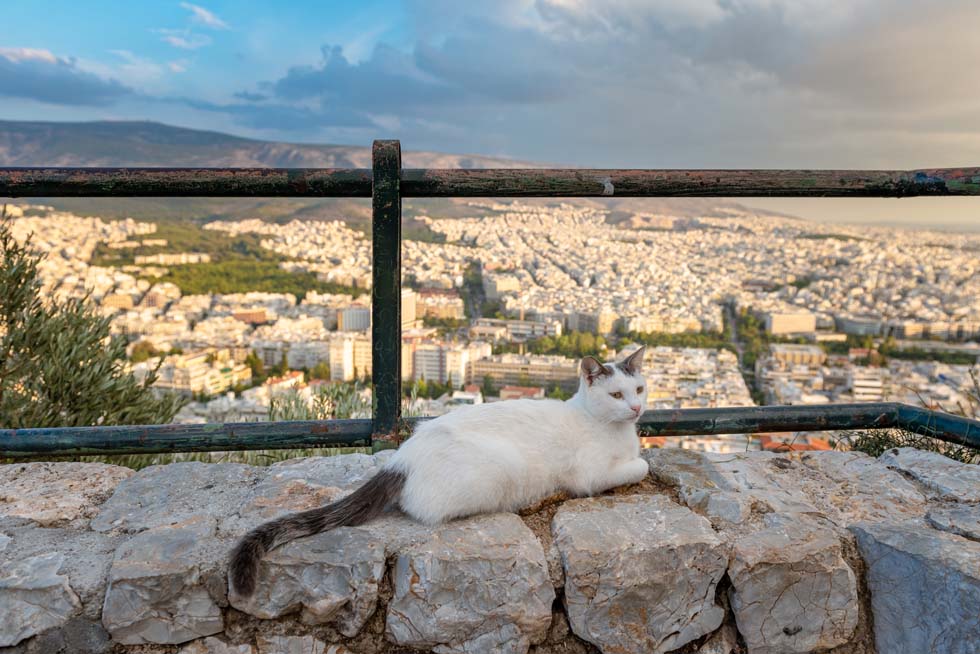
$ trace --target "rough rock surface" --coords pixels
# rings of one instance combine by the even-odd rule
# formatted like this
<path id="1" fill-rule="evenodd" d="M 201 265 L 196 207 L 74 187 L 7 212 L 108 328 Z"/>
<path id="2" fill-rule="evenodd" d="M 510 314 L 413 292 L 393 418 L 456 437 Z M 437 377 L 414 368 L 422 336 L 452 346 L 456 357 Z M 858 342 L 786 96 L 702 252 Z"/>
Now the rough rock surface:
<path id="1" fill-rule="evenodd" d="M 220 633 L 223 629 L 222 610 L 218 603 L 225 604 L 225 566 L 232 543 L 217 539 L 214 520 L 203 515 L 181 523 L 147 530 L 129 539 L 119 547 L 112 565 L 102 618 L 104 625 L 115 641 L 125 644 L 179 644 L 204 636 Z"/>
<path id="2" fill-rule="evenodd" d="M 393 453 L 300 459 L 262 468 L 233 464 L 181 463 L 138 471 L 67 463 L 0 466 L 0 645 L 2 654 L 164 654 L 337 654 L 434 650 L 440 652 L 538 652 L 542 654 L 587 654 L 597 645 L 604 653 L 671 651 L 728 654 L 751 652 L 870 654 L 893 652 L 969 652 L 980 639 L 980 537 L 978 468 L 910 450 L 890 451 L 878 459 L 851 452 L 709 454 L 679 450 L 645 451 L 655 480 L 597 498 L 553 503 L 547 510 L 477 517 L 431 529 L 395 512 L 361 526 L 301 539 L 271 553 L 264 562 L 255 598 L 228 597 L 226 561 L 236 539 L 262 521 L 336 500 L 366 482 Z"/>
<path id="3" fill-rule="evenodd" d="M 860 523 L 851 527 L 867 567 L 867 582 L 871 595 L 876 645 L 881 654 L 916 654 L 930 652 L 949 654 L 975 654 L 980 643 L 980 544 L 949 533 L 907 525 Z"/>
<path id="4" fill-rule="evenodd" d="M 256 648 L 249 644 L 232 645 L 216 637 L 209 637 L 193 641 L 181 649 L 177 654 L 256 654 Z"/>
<path id="5" fill-rule="evenodd" d="M 22 641 L 19 645 L 7 648 L 0 647 L 0 653 L 5 654 L 110 654 L 112 645 L 109 635 L 99 623 L 84 618 L 76 617 L 57 628 L 50 629 L 33 638 Z"/>
<path id="6" fill-rule="evenodd" d="M 259 635 L 258 640 L 258 654 L 350 654 L 349 650 L 341 646 L 335 645 L 328 645 L 312 636 L 284 636 L 280 635 L 264 636 Z"/>
<path id="7" fill-rule="evenodd" d="M 715 534 L 708 521 L 662 496 L 637 495 L 614 498 L 598 498 L 569 501 L 554 515 L 553 531 L 566 574 L 565 601 L 573 633 L 597 646 L 605 653 L 661 654 L 677 648 L 720 627 L 725 611 L 715 601 L 715 588 L 725 573 L 728 561 L 728 546 Z"/>
<path id="8" fill-rule="evenodd" d="M 91 524 L 93 530 L 103 532 L 113 530 L 130 533 L 173 524 L 204 515 L 215 517 L 227 516 L 238 510 L 248 490 L 267 474 L 264 469 L 241 464 L 213 464 L 197 462 L 182 462 L 161 466 L 151 466 L 140 471 L 119 485 L 110 499 L 105 503 Z"/>
<path id="9" fill-rule="evenodd" d="M 55 552 L 47 554 L 42 554 L 0 564 L 0 596 L 3 600 L 3 609 L 0 613 L 0 647 L 15 645 L 23 640 L 52 628 L 65 625 L 81 608 L 81 601 L 69 586 L 68 577 L 60 572 L 64 564 L 64 554 Z"/>
<path id="10" fill-rule="evenodd" d="M 731 603 L 738 626 L 750 654 L 803 654 L 815 651 L 823 651 L 848 642 L 855 631 L 859 617 L 859 601 L 855 575 L 843 558 L 840 540 L 832 527 L 799 517 L 769 514 L 767 522 L 772 526 L 738 539 L 735 543 L 729 573 L 732 583 Z"/>
<path id="11" fill-rule="evenodd" d="M 264 619 L 276 618 L 301 608 L 301 620 L 308 624 L 329 624 L 347 637 L 356 635 L 376 609 L 380 582 L 385 572 L 385 549 L 383 541 L 362 528 L 345 527 L 328 532 L 296 540 L 271 552 L 261 563 L 256 592 L 247 599 L 233 593 L 229 595 L 231 605 L 243 612 Z"/>
<path id="12" fill-rule="evenodd" d="M 134 473 L 131 469 L 99 463 L 59 463 L 38 462 L 0 465 L 0 517 L 9 516 L 26 518 L 41 526 L 61 526 L 68 525 L 84 527 L 95 514 L 100 504 L 110 497 L 118 485 Z"/>
<path id="13" fill-rule="evenodd" d="M 0 534 L 10 542 L 0 561 L 12 562 L 37 556 L 60 555 L 61 566 L 58 573 L 65 576 L 71 589 L 78 597 L 81 603 L 81 616 L 98 622 L 108 580 L 108 573 L 114 551 L 119 539 L 102 534 L 74 529 L 48 528 L 35 527 L 27 523 L 9 526 L 0 523 Z M 3 605 L 4 593 L 0 590 L 0 605 Z"/>
<path id="14" fill-rule="evenodd" d="M 731 624 L 723 624 L 710 638 L 697 649 L 696 654 L 733 654 L 738 647 L 738 632 Z"/>
<path id="15" fill-rule="evenodd" d="M 820 472 L 824 477 L 818 484 L 804 483 L 807 491 L 817 493 L 816 499 L 829 517 L 841 526 L 863 520 L 881 521 L 918 520 L 924 514 L 926 498 L 916 485 L 900 474 L 890 469 L 882 461 L 858 452 L 844 452 L 830 451 L 800 455 L 799 461 L 806 470 Z M 820 491 L 825 487 L 830 493 L 825 497 Z"/>
<path id="16" fill-rule="evenodd" d="M 406 548 L 398 557 L 392 574 L 394 595 L 388 607 L 386 633 L 394 643 L 413 647 L 432 648 L 437 652 L 472 653 L 485 652 L 524 653 L 531 644 L 544 640 L 551 622 L 554 594 L 542 546 L 523 522 L 514 514 L 498 514 L 454 522 L 435 529 L 426 541 Z"/>
<path id="17" fill-rule="evenodd" d="M 644 451 L 654 478 L 677 488 L 681 499 L 691 508 L 705 513 L 718 528 L 738 530 L 755 513 L 760 515 L 771 512 L 823 515 L 841 527 L 860 520 L 881 520 L 920 519 L 926 511 L 925 499 L 912 483 L 877 460 L 855 452 L 831 452 L 809 453 L 793 457 L 769 452 L 751 452 L 732 454 L 716 454 L 677 449 L 660 449 Z"/>
<path id="18" fill-rule="evenodd" d="M 950 506 L 941 506 L 930 510 L 927 514 L 926 519 L 934 528 L 961 536 L 974 541 L 980 542 L 980 504 L 970 505 L 955 504 Z"/>
<path id="19" fill-rule="evenodd" d="M 949 500 L 971 503 L 980 503 L 980 465 L 971 465 L 957 462 L 937 453 L 918 450 L 914 448 L 905 447 L 888 450 L 879 457 L 879 461 L 888 466 L 906 473 L 939 497 Z"/>

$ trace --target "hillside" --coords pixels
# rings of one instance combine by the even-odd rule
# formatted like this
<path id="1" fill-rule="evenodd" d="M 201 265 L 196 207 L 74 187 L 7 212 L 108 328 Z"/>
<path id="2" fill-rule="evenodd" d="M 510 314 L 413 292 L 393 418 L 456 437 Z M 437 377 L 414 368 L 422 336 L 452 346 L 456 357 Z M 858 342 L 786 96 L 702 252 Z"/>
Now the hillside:
<path id="1" fill-rule="evenodd" d="M 370 148 L 366 146 L 320 145 L 253 140 L 221 133 L 176 127 L 152 122 L 109 121 L 66 123 L 15 121 L 0 121 L 0 166 L 162 166 L 211 167 L 370 167 Z M 508 159 L 481 156 L 409 151 L 404 153 L 403 162 L 406 167 L 455 168 L 505 168 L 526 167 L 532 165 Z"/>
<path id="2" fill-rule="evenodd" d="M 217 132 L 183 128 L 158 123 L 128 121 L 62 122 L 0 121 L 0 166 L 292 167 L 371 167 L 369 146 L 301 144 L 255 140 Z M 292 219 L 339 218 L 366 229 L 370 218 L 370 203 L 365 200 L 315 198 L 300 199 L 244 198 L 37 198 L 32 200 L 84 215 L 98 215 L 108 218 L 132 217 L 145 220 L 192 219 L 197 221 L 257 217 L 285 222 Z M 596 206 L 611 211 L 610 222 L 627 221 L 635 212 L 695 216 L 712 215 L 724 208 L 743 208 L 740 204 L 718 198 L 580 198 L 563 200 L 572 204 Z M 425 168 L 514 168 L 543 166 L 511 159 L 417 151 L 403 152 L 403 166 Z M 473 210 L 465 200 L 415 199 L 404 203 L 409 232 L 413 227 L 410 219 L 419 212 L 441 216 L 472 215 Z M 521 202 L 549 204 L 556 200 L 525 199 Z"/>

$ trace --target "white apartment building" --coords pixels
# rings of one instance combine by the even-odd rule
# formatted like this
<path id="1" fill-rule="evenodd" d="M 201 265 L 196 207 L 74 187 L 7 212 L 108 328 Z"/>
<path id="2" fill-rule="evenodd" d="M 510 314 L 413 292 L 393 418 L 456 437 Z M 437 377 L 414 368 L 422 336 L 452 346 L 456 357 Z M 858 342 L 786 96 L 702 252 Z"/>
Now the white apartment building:
<path id="1" fill-rule="evenodd" d="M 186 395 L 201 393 L 208 395 L 214 395 L 225 391 L 240 383 L 245 383 L 251 380 L 251 369 L 246 365 L 234 362 L 229 351 L 224 349 L 215 351 L 203 351 L 186 355 L 175 355 L 167 357 L 159 370 L 159 376 L 153 387 L 174 391 Z"/>
<path id="2" fill-rule="evenodd" d="M 533 355 L 501 354 L 487 356 L 474 361 L 470 367 L 470 373 L 467 379 L 467 383 L 481 383 L 484 377 L 490 376 L 498 385 L 528 385 L 541 386 L 549 389 L 557 384 L 567 391 L 574 392 L 579 387 L 578 360 L 552 355 Z"/>
<path id="3" fill-rule="evenodd" d="M 885 371 L 875 368 L 854 366 L 848 373 L 848 387 L 855 402 L 881 402 L 884 397 L 884 387 Z"/>
<path id="4" fill-rule="evenodd" d="M 414 327 L 416 322 L 416 310 L 417 296 L 414 290 L 404 287 L 401 291 L 401 321 L 403 329 Z"/>
<path id="5" fill-rule="evenodd" d="M 524 341 L 548 336 L 555 337 L 559 336 L 563 333 L 562 324 L 559 320 L 525 320 L 480 318 L 474 321 L 470 331 L 472 336 L 488 335 L 493 339 L 502 337 L 512 341 Z"/>
<path id="6" fill-rule="evenodd" d="M 287 352 L 287 364 L 290 369 L 311 369 L 321 363 L 330 363 L 330 343 L 327 341 L 311 341 L 309 342 L 296 342 L 291 344 Z"/>
<path id="7" fill-rule="evenodd" d="M 485 274 L 483 280 L 484 289 L 487 299 L 492 300 L 498 300 L 505 294 L 509 292 L 519 292 L 521 288 L 521 284 L 516 276 L 504 274 Z"/>
<path id="8" fill-rule="evenodd" d="M 492 354 L 492 347 L 486 343 L 475 343 L 468 345 L 447 344 L 439 343 L 421 343 L 415 347 L 413 357 L 413 377 L 416 381 L 422 379 L 444 383 L 452 381 L 454 385 L 461 384 L 467 379 L 471 364 L 475 361 Z"/>
<path id="9" fill-rule="evenodd" d="M 329 342 L 329 363 L 331 374 L 331 380 L 340 381 L 353 381 L 354 379 L 368 377 L 372 374 L 372 363 L 371 342 L 370 338 L 364 335 L 346 336 L 334 339 Z"/>
<path id="10" fill-rule="evenodd" d="M 338 312 L 338 331 L 363 331 L 369 329 L 371 325 L 371 307 L 352 306 L 343 309 Z"/>

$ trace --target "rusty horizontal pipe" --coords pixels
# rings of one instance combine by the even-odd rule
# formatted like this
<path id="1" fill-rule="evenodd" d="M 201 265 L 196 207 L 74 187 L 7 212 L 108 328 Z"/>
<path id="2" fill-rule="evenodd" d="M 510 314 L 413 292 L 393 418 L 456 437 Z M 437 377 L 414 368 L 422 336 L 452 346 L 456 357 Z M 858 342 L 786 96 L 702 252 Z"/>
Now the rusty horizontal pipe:
<path id="1" fill-rule="evenodd" d="M 366 419 L 252 423 L 4 429 L 0 430 L 0 457 L 19 458 L 114 454 L 309 448 L 314 447 L 368 445 L 372 434 L 372 421 Z M 837 431 L 896 428 L 980 449 L 980 421 L 897 403 L 867 403 L 805 406 L 766 406 L 655 410 L 645 412 L 638 424 L 648 434 L 680 437 L 725 434 L 746 434 L 788 431 Z M 409 428 L 420 419 L 401 420 Z"/>
<path id="2" fill-rule="evenodd" d="M 273 168 L 0 168 L 0 197 L 371 197 L 372 173 L 370 169 L 295 169 Z"/>
<path id="3" fill-rule="evenodd" d="M 690 197 L 888 197 L 980 195 L 980 168 L 961 168 L 902 171 L 858 170 L 677 170 L 491 169 L 403 170 L 402 187 L 404 197 Z"/>
<path id="4" fill-rule="evenodd" d="M 849 197 L 976 196 L 980 196 L 980 168 L 949 168 L 905 171 L 865 170 L 652 170 L 576 169 L 401 169 L 402 197 Z M 0 197 L 371 197 L 373 174 L 371 169 L 196 168 L 0 168 Z"/>
<path id="5" fill-rule="evenodd" d="M 850 404 L 732 407 L 652 410 L 644 412 L 638 423 L 647 434 L 658 436 L 679 436 L 786 432 L 795 431 L 827 431 L 899 427 L 899 403 L 852 403 Z"/>

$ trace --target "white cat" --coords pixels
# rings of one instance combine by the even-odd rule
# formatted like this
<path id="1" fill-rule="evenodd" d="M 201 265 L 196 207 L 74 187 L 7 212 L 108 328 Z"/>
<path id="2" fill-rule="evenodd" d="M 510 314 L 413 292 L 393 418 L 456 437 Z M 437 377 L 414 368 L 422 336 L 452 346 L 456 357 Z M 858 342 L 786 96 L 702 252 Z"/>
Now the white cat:
<path id="1" fill-rule="evenodd" d="M 645 408 L 646 384 L 640 370 L 644 349 L 638 350 L 622 361 L 604 364 L 589 356 L 581 361 L 579 390 L 570 400 L 517 400 L 464 407 L 429 421 L 422 422 L 378 474 L 350 495 L 330 505 L 280 518 L 258 527 L 243 538 L 232 554 L 230 577 L 236 593 L 246 597 L 254 591 L 259 561 L 266 552 L 288 541 L 346 525 L 364 524 L 393 504 L 418 521 L 431 524 L 480 513 L 516 511 L 560 491 L 581 497 L 642 480 L 648 474 L 648 465 L 640 456 L 635 424 Z"/>

